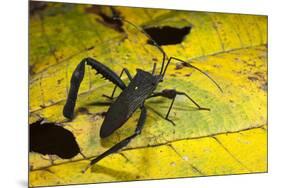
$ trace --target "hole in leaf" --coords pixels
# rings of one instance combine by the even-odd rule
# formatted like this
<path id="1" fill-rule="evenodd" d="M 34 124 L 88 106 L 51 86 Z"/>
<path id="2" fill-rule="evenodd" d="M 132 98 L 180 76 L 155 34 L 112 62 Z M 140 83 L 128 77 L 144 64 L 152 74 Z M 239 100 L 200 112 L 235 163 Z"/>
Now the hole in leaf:
<path id="1" fill-rule="evenodd" d="M 43 119 L 29 125 L 30 145 L 30 151 L 32 152 L 36 152 L 44 155 L 48 154 L 49 155 L 56 155 L 64 159 L 68 159 L 73 157 L 80 153 L 80 149 L 73 134 L 73 133 L 66 129 L 53 123 L 42 123 Z"/>
<path id="2" fill-rule="evenodd" d="M 102 18 L 102 22 L 101 20 L 99 20 L 102 24 L 115 30 L 119 32 L 124 32 L 123 27 L 122 29 L 123 23 L 121 20 L 116 20 L 112 18 L 115 17 L 120 17 L 120 12 L 119 12 L 115 9 L 112 7 L 107 7 L 110 9 L 111 13 L 111 15 L 106 14 L 102 6 L 93 5 L 92 7 L 86 8 L 86 12 L 98 15 Z"/>
<path id="3" fill-rule="evenodd" d="M 150 35 L 153 40 L 155 40 L 158 45 L 169 45 L 178 44 L 182 42 L 186 36 L 187 35 L 190 33 L 191 29 L 190 25 L 182 28 L 178 28 L 167 26 L 163 26 L 165 27 L 154 27 L 144 28 L 145 31 Z M 153 44 L 153 42 L 149 40 L 148 39 L 148 44 Z"/>

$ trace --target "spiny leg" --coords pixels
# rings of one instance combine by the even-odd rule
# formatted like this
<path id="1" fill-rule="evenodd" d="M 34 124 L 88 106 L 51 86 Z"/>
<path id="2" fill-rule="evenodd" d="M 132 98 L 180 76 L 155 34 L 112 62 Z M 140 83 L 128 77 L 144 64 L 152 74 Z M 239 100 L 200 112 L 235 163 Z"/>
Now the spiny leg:
<path id="1" fill-rule="evenodd" d="M 102 159 L 107 156 L 111 154 L 116 152 L 122 148 L 128 145 L 131 140 L 138 135 L 142 133 L 141 132 L 145 122 L 147 114 L 146 107 L 143 105 L 141 108 L 141 112 L 140 117 L 137 124 L 134 134 L 128 137 L 115 145 L 108 150 L 103 153 L 91 161 L 91 163 L 81 172 L 84 173 L 89 169 L 89 168 Z"/>
<path id="2" fill-rule="evenodd" d="M 132 81 L 132 77 L 130 73 L 127 68 L 123 68 L 123 69 L 120 74 L 119 76 L 120 80 L 122 76 L 124 72 L 125 72 L 130 81 Z M 114 94 L 117 88 L 117 85 L 115 85 L 115 86 L 111 95 L 112 96 L 110 96 L 103 94 L 102 96 L 107 98 L 111 100 L 114 98 Z M 156 68 L 156 63 L 154 63 L 152 71 L 152 75 L 154 75 Z"/>
<path id="3" fill-rule="evenodd" d="M 187 97 L 198 109 L 199 110 L 206 110 L 211 111 L 209 110 L 211 109 L 202 107 L 192 99 L 189 95 L 184 92 L 180 92 L 173 89 L 166 89 L 160 92 L 156 92 L 154 93 L 150 96 L 147 98 L 151 98 L 161 96 L 167 98 L 172 99 L 172 101 L 169 108 L 167 113 L 165 117 L 166 120 L 170 122 L 174 125 L 176 124 L 171 120 L 168 118 L 173 105 L 176 97 L 178 95 L 183 95 Z"/>
<path id="4" fill-rule="evenodd" d="M 67 98 L 66 103 L 64 106 L 63 111 L 63 115 L 67 118 L 72 119 L 74 115 L 74 110 L 77 98 L 78 91 L 81 83 L 84 77 L 85 71 L 85 64 L 86 64 L 90 66 L 97 71 L 97 74 L 101 74 L 105 79 L 107 79 L 122 89 L 126 89 L 126 86 L 122 80 L 118 77 L 118 75 L 109 68 L 96 60 L 91 58 L 84 58 L 77 66 L 72 75 L 70 85 L 70 89 Z"/>
<path id="5" fill-rule="evenodd" d="M 119 76 L 120 80 L 122 76 L 124 72 L 125 72 L 130 81 L 132 80 L 132 77 L 130 73 L 127 68 L 123 68 L 123 69 L 120 74 Z M 111 95 L 112 96 L 108 96 L 103 94 L 102 96 L 107 98 L 111 100 L 114 98 L 114 94 L 117 88 L 117 85 L 115 85 L 115 86 Z"/>

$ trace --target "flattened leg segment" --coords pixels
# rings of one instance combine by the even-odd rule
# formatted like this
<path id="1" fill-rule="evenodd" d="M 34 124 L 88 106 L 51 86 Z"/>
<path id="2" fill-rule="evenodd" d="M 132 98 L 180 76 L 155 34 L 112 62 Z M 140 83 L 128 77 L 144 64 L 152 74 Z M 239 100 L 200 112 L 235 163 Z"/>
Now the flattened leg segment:
<path id="1" fill-rule="evenodd" d="M 118 76 L 118 75 L 109 68 L 101 63 L 91 58 L 84 58 L 78 65 L 74 71 L 72 75 L 70 84 L 70 88 L 66 102 L 63 109 L 63 114 L 66 118 L 73 119 L 74 115 L 74 110 L 80 85 L 84 77 L 85 71 L 85 64 L 89 65 L 105 78 L 107 79 L 123 90 L 124 88 L 125 90 L 126 86 L 124 82 Z"/>
<path id="2" fill-rule="evenodd" d="M 91 162 L 83 171 L 83 173 L 93 165 L 105 157 L 111 154 L 116 152 L 122 148 L 128 145 L 132 139 L 136 137 L 137 135 L 141 134 L 142 129 L 144 125 L 147 115 L 147 111 L 144 105 L 143 107 L 142 105 L 141 110 L 141 114 L 139 119 L 134 134 L 128 137 L 115 145 L 97 157 L 91 161 Z"/>
<path id="3" fill-rule="evenodd" d="M 85 63 L 83 59 L 78 66 L 76 68 L 72 75 L 70 84 L 70 88 L 66 102 L 63 109 L 63 115 L 67 118 L 72 119 L 76 101 L 79 88 L 82 81 L 84 77 L 85 69 Z"/>

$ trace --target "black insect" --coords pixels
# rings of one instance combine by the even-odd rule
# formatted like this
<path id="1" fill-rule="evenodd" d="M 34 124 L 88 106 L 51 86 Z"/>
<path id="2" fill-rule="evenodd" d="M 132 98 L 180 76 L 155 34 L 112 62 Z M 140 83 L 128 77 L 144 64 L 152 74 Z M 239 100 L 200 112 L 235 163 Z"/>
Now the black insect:
<path id="1" fill-rule="evenodd" d="M 75 156 L 80 153 L 84 158 L 84 156 L 81 152 L 78 144 L 73 134 L 68 130 L 54 123 L 46 122 L 45 122 L 41 119 L 29 125 L 30 142 L 30 146 L 29 150 L 32 152 L 36 152 L 45 155 L 56 155 L 64 159 L 69 159 Z"/>
<path id="2" fill-rule="evenodd" d="M 111 99 L 114 99 L 114 93 L 117 87 L 117 86 L 123 91 L 111 105 L 108 110 L 100 130 L 100 137 L 103 138 L 107 137 L 124 124 L 139 107 L 141 109 L 141 113 L 134 134 L 126 138 L 109 149 L 91 161 L 91 162 L 83 172 L 84 172 L 91 166 L 110 154 L 116 152 L 127 145 L 133 138 L 140 134 L 146 120 L 147 112 L 145 105 L 145 101 L 150 98 L 161 96 L 172 100 L 171 104 L 165 117 L 165 119 L 174 124 L 174 122 L 169 119 L 169 114 L 172 108 L 175 99 L 177 95 L 184 95 L 200 110 L 210 110 L 210 109 L 202 107 L 193 100 L 190 96 L 183 92 L 177 91 L 174 89 L 166 89 L 160 92 L 155 92 L 156 89 L 159 83 L 163 81 L 167 69 L 170 62 L 174 60 L 184 63 L 189 67 L 197 70 L 204 74 L 214 82 L 221 91 L 221 89 L 217 83 L 208 75 L 196 67 L 180 59 L 173 57 L 168 58 L 164 51 L 144 30 L 136 26 L 130 22 L 122 19 L 123 21 L 128 23 L 140 31 L 148 37 L 149 41 L 160 50 L 163 55 L 162 65 L 159 74 L 155 74 L 156 66 L 154 62 L 152 73 L 139 69 L 134 77 L 132 77 L 128 70 L 124 68 L 119 76 L 109 68 L 96 60 L 89 57 L 82 60 L 73 73 L 71 80 L 71 84 L 67 100 L 63 110 L 63 115 L 71 120 L 74 116 L 74 109 L 80 84 L 83 79 L 85 70 L 85 64 L 89 65 L 105 78 L 112 82 L 115 86 L 111 96 L 105 96 Z M 121 79 L 121 76 L 125 71 L 130 81 L 127 87 Z M 114 18 L 120 20 L 122 18 Z"/>

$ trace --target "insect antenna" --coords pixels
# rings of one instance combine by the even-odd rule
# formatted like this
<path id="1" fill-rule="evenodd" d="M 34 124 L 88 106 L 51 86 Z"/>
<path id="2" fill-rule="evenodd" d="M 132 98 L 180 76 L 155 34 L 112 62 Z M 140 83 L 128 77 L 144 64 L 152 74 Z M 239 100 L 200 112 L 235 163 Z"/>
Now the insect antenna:
<path id="1" fill-rule="evenodd" d="M 160 75 L 162 75 L 162 79 L 160 80 L 163 80 L 165 74 L 169 64 L 172 59 L 179 61 L 183 63 L 188 67 L 193 68 L 200 72 L 209 78 L 217 87 L 221 92 L 223 92 L 222 88 L 219 85 L 215 80 L 206 73 L 200 69 L 194 66 L 187 62 L 180 59 L 174 57 L 170 57 L 166 65 L 165 64 L 166 57 L 167 59 L 168 57 L 165 52 L 161 47 L 162 46 L 158 45 L 156 41 L 152 39 L 152 37 L 144 30 L 140 27 L 139 27 L 127 20 L 117 16 L 114 16 L 113 19 L 115 20 L 119 20 L 127 23 L 134 27 L 136 29 L 143 33 L 152 43 L 152 44 L 160 50 L 163 55 L 162 65 L 161 68 Z M 154 74 L 156 66 L 155 64 L 153 68 L 152 74 Z M 165 68 L 164 69 L 164 64 L 165 66 Z"/>
<path id="2" fill-rule="evenodd" d="M 154 75 L 156 68 L 156 63 L 154 63 L 152 71 L 152 75 Z"/>
<path id="3" fill-rule="evenodd" d="M 120 17 L 115 16 L 115 17 L 112 18 L 115 20 L 119 20 L 127 23 L 134 27 L 136 29 L 143 33 L 152 43 L 152 44 L 160 50 L 163 55 L 162 64 L 160 74 L 161 75 L 164 69 L 165 59 L 168 57 L 165 52 L 161 47 L 161 45 L 160 47 L 154 39 L 152 39 L 152 38 L 147 32 L 140 27 L 137 26 L 129 21 L 124 19 Z"/>
<path id="4" fill-rule="evenodd" d="M 217 87 L 221 92 L 223 92 L 222 88 L 219 85 L 214 79 L 205 72 L 193 65 L 192 65 L 189 63 L 178 58 L 172 57 L 170 57 L 166 65 L 162 76 L 163 79 L 166 72 L 168 66 L 171 60 L 173 59 L 181 62 L 184 63 L 185 66 L 195 69 L 203 74 L 209 78 Z"/>

